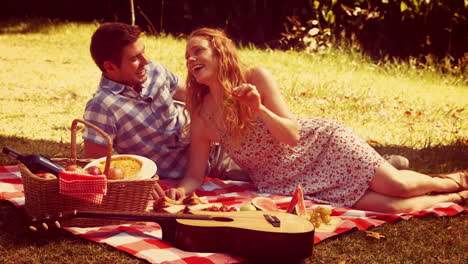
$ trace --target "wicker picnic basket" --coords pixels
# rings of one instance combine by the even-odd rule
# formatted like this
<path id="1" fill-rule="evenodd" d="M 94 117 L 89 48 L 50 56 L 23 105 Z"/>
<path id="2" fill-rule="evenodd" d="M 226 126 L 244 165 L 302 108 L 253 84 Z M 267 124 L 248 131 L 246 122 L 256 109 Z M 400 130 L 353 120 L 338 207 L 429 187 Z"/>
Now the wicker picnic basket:
<path id="1" fill-rule="evenodd" d="M 150 197 L 151 192 L 158 179 L 157 175 L 149 179 L 133 180 L 107 180 L 107 192 L 101 204 L 95 204 L 76 198 L 60 194 L 59 191 L 59 179 L 43 179 L 36 176 L 25 166 L 20 163 L 19 166 L 23 181 L 25 197 L 25 209 L 29 217 L 34 218 L 42 219 L 49 216 L 53 218 L 61 213 L 71 212 L 75 210 L 89 210 L 102 212 L 111 211 L 123 211 L 142 212 L 146 211 Z M 112 142 L 109 136 L 103 131 L 89 122 L 78 119 L 72 121 L 71 134 L 71 156 L 69 159 L 53 160 L 64 165 L 77 164 L 83 166 L 83 160 L 77 158 L 76 136 L 77 124 L 81 123 L 94 129 L 106 138 L 108 145 L 107 157 L 104 171 L 106 172 L 109 167 L 112 153 Z M 75 218 L 76 219 L 65 219 L 59 223 L 63 226 L 75 226 L 79 227 L 94 226 L 98 226 L 112 224 L 121 224 L 123 221 L 99 219 L 95 219 Z"/>

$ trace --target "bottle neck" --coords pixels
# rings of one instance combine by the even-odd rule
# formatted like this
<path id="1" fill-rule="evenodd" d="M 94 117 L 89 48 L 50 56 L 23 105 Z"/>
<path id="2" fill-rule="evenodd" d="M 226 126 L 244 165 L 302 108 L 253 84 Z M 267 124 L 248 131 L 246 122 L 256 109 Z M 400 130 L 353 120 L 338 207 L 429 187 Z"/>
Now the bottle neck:
<path id="1" fill-rule="evenodd" d="M 10 148 L 5 146 L 3 149 L 3 153 L 7 154 L 7 155 L 11 156 L 16 159 L 24 157 L 25 155 L 14 150 Z"/>

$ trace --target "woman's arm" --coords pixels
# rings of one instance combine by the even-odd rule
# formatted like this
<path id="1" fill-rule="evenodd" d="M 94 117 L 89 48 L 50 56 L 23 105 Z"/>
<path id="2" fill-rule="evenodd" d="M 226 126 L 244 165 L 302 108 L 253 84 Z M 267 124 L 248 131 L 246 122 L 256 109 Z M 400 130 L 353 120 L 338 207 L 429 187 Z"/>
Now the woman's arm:
<path id="1" fill-rule="evenodd" d="M 291 113 L 278 88 L 276 82 L 270 72 L 262 68 L 257 67 L 251 69 L 247 77 L 248 84 L 241 85 L 233 90 L 233 95 L 242 103 L 249 105 L 254 112 L 262 119 L 272 135 L 280 141 L 288 144 L 292 146 L 295 146 L 299 140 L 299 128 L 295 116 Z"/>
<path id="2" fill-rule="evenodd" d="M 168 189 L 166 193 L 169 198 L 181 201 L 187 194 L 192 192 L 198 188 L 203 182 L 208 161 L 211 141 L 206 135 L 205 128 L 203 124 L 203 119 L 198 115 L 193 115 L 192 118 L 190 127 L 191 133 L 191 141 L 189 157 L 189 164 L 184 179 L 182 180 L 177 188 Z"/>

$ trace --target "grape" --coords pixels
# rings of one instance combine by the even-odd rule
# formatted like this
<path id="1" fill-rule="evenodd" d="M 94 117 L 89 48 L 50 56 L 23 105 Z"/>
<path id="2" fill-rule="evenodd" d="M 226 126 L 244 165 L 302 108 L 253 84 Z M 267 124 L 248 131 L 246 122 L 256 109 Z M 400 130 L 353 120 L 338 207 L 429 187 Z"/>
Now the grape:
<path id="1" fill-rule="evenodd" d="M 331 220 L 330 215 L 332 211 L 330 209 L 323 207 L 319 206 L 317 207 L 308 213 L 309 217 L 310 217 L 310 221 L 315 227 L 319 227 L 322 223 L 327 224 L 329 224 Z"/>

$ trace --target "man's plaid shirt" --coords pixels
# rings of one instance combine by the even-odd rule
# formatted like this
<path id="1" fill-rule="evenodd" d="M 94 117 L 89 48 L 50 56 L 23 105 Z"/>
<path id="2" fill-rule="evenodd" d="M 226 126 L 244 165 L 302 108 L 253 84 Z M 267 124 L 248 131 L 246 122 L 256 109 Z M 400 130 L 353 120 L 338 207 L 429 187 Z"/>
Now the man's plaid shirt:
<path id="1" fill-rule="evenodd" d="M 114 149 L 117 153 L 141 155 L 153 160 L 157 164 L 159 178 L 179 178 L 184 176 L 188 160 L 188 139 L 182 135 L 182 128 L 188 121 L 182 111 L 182 107 L 174 101 L 172 96 L 178 86 L 178 78 L 162 65 L 156 62 L 151 62 L 145 67 L 148 78 L 142 86 L 141 94 L 137 94 L 133 89 L 122 84 L 117 83 L 102 76 L 97 92 L 87 103 L 84 114 L 84 119 L 94 124 L 106 132 L 113 139 Z M 106 145 L 105 139 L 98 133 L 92 129 L 86 129 L 83 134 L 83 138 L 101 145 Z"/>

